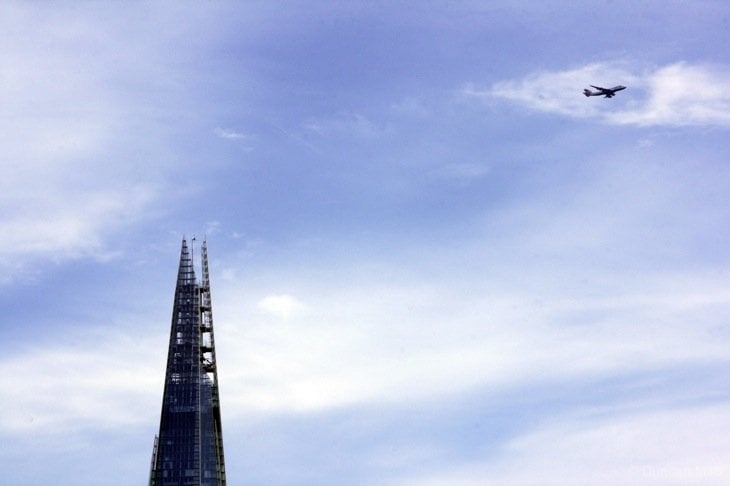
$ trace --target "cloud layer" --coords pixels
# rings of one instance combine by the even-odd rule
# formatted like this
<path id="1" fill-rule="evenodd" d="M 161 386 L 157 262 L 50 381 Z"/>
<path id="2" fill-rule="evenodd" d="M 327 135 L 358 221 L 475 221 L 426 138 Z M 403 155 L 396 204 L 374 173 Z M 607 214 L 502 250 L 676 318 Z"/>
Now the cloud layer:
<path id="1" fill-rule="evenodd" d="M 626 62 L 606 62 L 590 64 L 562 71 L 542 71 L 529 74 L 523 79 L 498 82 L 486 89 L 470 87 L 463 90 L 466 95 L 487 101 L 491 99 L 501 99 L 517 103 L 533 110 L 579 118 L 594 118 L 611 124 L 649 126 L 680 126 L 697 125 L 730 126 L 730 94 L 726 88 L 730 83 L 730 69 L 723 65 L 694 64 L 681 62 L 653 68 L 641 68 Z M 585 99 L 579 92 L 591 84 L 609 87 L 620 84 L 629 88 L 610 101 L 599 98 Z"/>
<path id="2" fill-rule="evenodd" d="M 554 485 L 573 484 L 612 485 L 619 484 L 633 486 L 679 484 L 722 484 L 730 474 L 726 453 L 730 442 L 722 432 L 730 423 L 730 414 L 724 406 L 705 406 L 701 407 L 684 407 L 663 411 L 641 411 L 614 416 L 580 416 L 558 418 L 557 423 L 546 424 L 535 431 L 509 441 L 500 453 L 510 458 L 504 462 L 492 457 L 486 457 L 481 461 L 442 471 L 431 471 L 425 476 L 394 481 L 394 485 L 423 485 L 432 486 L 458 484 L 467 486 L 488 485 Z"/>
<path id="3" fill-rule="evenodd" d="M 727 6 L 718 2 L 657 8 L 626 0 L 610 10 L 548 2 L 526 7 L 510 2 L 461 2 L 457 5 L 309 1 L 287 4 L 219 1 L 212 4 L 101 4 L 92 9 L 66 4 L 5 3 L 0 9 L 1 144 L 0 337 L 8 346 L 0 361 L 3 370 L 0 467 L 8 484 L 144 484 L 158 422 L 180 236 L 208 234 L 227 467 L 234 484 L 541 484 L 558 477 L 561 484 L 685 484 L 696 478 L 719 484 L 727 482 L 728 366 L 730 362 L 730 239 L 730 169 L 727 163 L 730 63 L 725 49 Z M 586 98 L 580 92 L 588 84 L 629 86 L 614 99 Z M 646 60 L 580 64 L 587 59 L 634 59 L 625 48 Z"/>

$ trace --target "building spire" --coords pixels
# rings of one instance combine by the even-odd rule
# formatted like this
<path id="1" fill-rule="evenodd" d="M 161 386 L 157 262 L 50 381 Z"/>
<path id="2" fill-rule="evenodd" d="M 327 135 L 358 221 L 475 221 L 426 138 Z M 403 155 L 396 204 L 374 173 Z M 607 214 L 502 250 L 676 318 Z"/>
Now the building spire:
<path id="1" fill-rule="evenodd" d="M 195 273 L 191 254 L 189 250 L 188 251 L 187 241 L 183 238 L 180 258 L 177 283 L 178 285 L 187 285 L 195 283 Z"/>
<path id="2" fill-rule="evenodd" d="M 225 486 L 226 481 L 223 451 L 220 405 L 207 258 L 207 247 L 205 242 L 201 250 L 205 285 L 201 285 L 196 280 L 191 253 L 188 249 L 187 242 L 183 237 L 174 301 L 159 433 L 155 440 L 150 477 L 150 486 Z"/>

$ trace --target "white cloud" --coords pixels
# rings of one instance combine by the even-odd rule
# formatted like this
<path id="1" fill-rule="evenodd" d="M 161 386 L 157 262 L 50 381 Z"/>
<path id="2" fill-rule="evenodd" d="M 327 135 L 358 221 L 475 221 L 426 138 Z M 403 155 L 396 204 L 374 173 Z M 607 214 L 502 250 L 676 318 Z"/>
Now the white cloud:
<path id="1" fill-rule="evenodd" d="M 160 406 L 164 376 L 164 355 L 155 346 L 167 340 L 159 333 L 145 333 L 145 337 L 129 336 L 118 330 L 88 329 L 83 333 L 70 333 L 66 336 L 74 341 L 22 349 L 5 357 L 2 362 L 6 372 L 0 382 L 0 400 L 4 405 L 0 425 L 0 435 L 28 434 L 32 436 L 55 433 L 75 427 L 79 422 L 91 427 L 118 427 L 133 424 L 154 422 L 156 413 L 152 412 Z"/>
<path id="2" fill-rule="evenodd" d="M 282 294 L 284 295 L 272 295 L 265 297 L 257 303 L 257 308 L 262 311 L 284 320 L 289 319 L 305 309 L 305 305 L 293 296 Z"/>
<path id="3" fill-rule="evenodd" d="M 159 29 L 164 35 L 147 31 L 146 23 L 137 22 L 138 12 L 111 7 L 95 10 L 91 16 L 82 16 L 74 9 L 61 6 L 31 7 L 16 3 L 4 7 L 0 39 L 6 47 L 0 63 L 0 100 L 5 114 L 0 120 L 0 141 L 4 149 L 0 161 L 0 205 L 3 209 L 0 245 L 0 273 L 6 282 L 33 272 L 49 261 L 59 262 L 80 257 L 105 257 L 116 250 L 109 245 L 109 238 L 154 214 L 153 204 L 163 197 L 168 162 L 170 158 L 167 127 L 160 120 L 175 116 L 180 105 L 168 102 L 175 96 L 173 69 L 169 58 L 161 55 L 168 41 L 165 36 L 177 36 L 176 27 Z M 118 19 L 118 23 L 99 22 L 98 16 Z"/>
<path id="4" fill-rule="evenodd" d="M 246 134 L 229 129 L 221 128 L 219 127 L 215 129 L 215 134 L 220 137 L 226 139 L 242 139 L 246 138 Z"/>
<path id="5" fill-rule="evenodd" d="M 523 79 L 499 82 L 486 89 L 470 87 L 463 89 L 463 95 L 487 101 L 491 99 L 505 99 L 525 106 L 533 110 L 580 118 L 595 118 L 612 124 L 628 124 L 644 126 L 657 125 L 681 126 L 686 125 L 708 125 L 725 126 L 730 125 L 730 93 L 724 88 L 730 84 L 730 69 L 721 65 L 692 64 L 681 62 L 652 69 L 640 69 L 627 63 L 615 62 L 589 64 L 581 67 L 562 71 L 543 71 L 530 74 Z M 603 85 L 608 87 L 618 84 L 626 85 L 628 89 L 609 101 L 602 98 L 585 98 L 580 91 L 591 84 Z"/>
<path id="6" fill-rule="evenodd" d="M 225 128 L 217 127 L 213 132 L 220 138 L 242 144 L 245 150 L 249 151 L 253 150 L 252 142 L 254 141 L 254 136 L 243 132 L 234 130 L 229 128 Z"/>
<path id="7" fill-rule="evenodd" d="M 205 230 L 204 235 L 209 236 L 217 234 L 220 232 L 221 224 L 219 221 L 210 221 L 205 224 Z"/>
<path id="8" fill-rule="evenodd" d="M 724 432 L 730 424 L 730 414 L 726 407 L 707 406 L 657 411 L 653 410 L 621 416 L 557 417 L 557 423 L 549 424 L 510 441 L 495 455 L 473 463 L 425 473 L 417 477 L 398 480 L 391 483 L 405 486 L 411 484 L 431 486 L 456 484 L 467 485 L 609 485 L 725 484 L 730 478 L 730 467 L 727 463 L 727 451 L 730 446 L 730 440 Z"/>
<path id="9" fill-rule="evenodd" d="M 641 106 L 609 115 L 609 121 L 620 124 L 655 125 L 730 125 L 730 93 L 727 88 L 730 84 L 730 69 L 722 66 L 692 65 L 685 63 L 678 63 L 660 68 L 646 75 L 643 81 L 648 91 L 648 97 Z"/>
<path id="10" fill-rule="evenodd" d="M 294 314 L 290 309 L 300 305 L 289 296 L 267 296 L 254 306 L 255 300 L 235 298 L 227 287 L 217 301 L 218 341 L 221 379 L 225 386 L 229 414 L 323 409 L 359 403 L 408 402 L 463 392 L 481 386 L 496 390 L 562 379 L 590 379 L 667 366 L 730 360 L 727 343 L 713 334 L 719 322 L 703 314 L 707 309 L 730 305 L 730 296 L 720 282 L 693 282 L 694 293 L 686 294 L 686 282 L 677 277 L 674 285 L 658 289 L 647 275 L 643 292 L 634 285 L 624 285 L 624 293 L 593 297 L 563 297 L 525 293 L 476 295 L 473 280 L 435 284 L 379 285 L 360 281 L 340 290 L 336 284 L 322 290 L 322 295 L 307 295 L 307 313 Z M 271 320 L 246 310 L 258 307 L 288 320 Z"/>
<path id="11" fill-rule="evenodd" d="M 487 89 L 482 90 L 474 87 L 467 87 L 462 92 L 467 96 L 487 100 L 494 98 L 501 98 L 523 104 L 534 110 L 549 112 L 578 117 L 587 117 L 600 115 L 601 110 L 595 99 L 586 100 L 581 91 L 590 84 L 598 84 L 602 82 L 613 85 L 618 84 L 628 85 L 630 90 L 639 80 L 620 64 L 602 63 L 594 63 L 566 71 L 532 73 L 521 80 L 500 82 Z"/>
<path id="12" fill-rule="evenodd" d="M 49 259 L 54 261 L 85 256 L 101 258 L 109 254 L 101 240 L 102 235 L 116 226 L 129 223 L 130 218 L 153 199 L 154 189 L 145 186 L 131 187 L 124 191 L 111 189 L 107 190 L 90 191 L 80 194 L 66 194 L 62 188 L 48 188 L 49 194 L 28 194 L 22 201 L 28 206 L 10 214 L 7 218 L 0 222 L 0 231 L 4 236 L 0 241 L 0 266 L 5 267 L 11 266 L 15 260 L 36 257 Z"/>
<path id="13" fill-rule="evenodd" d="M 712 185 L 698 180 L 694 164 L 666 166 L 662 153 L 657 155 L 661 162 L 645 157 L 640 164 L 615 150 L 591 161 L 591 174 L 560 184 L 559 191 L 490 212 L 472 226 L 469 238 L 461 235 L 428 245 L 416 238 L 388 245 L 388 254 L 379 254 L 370 262 L 341 260 L 332 255 L 340 269 L 308 272 L 319 276 L 302 282 L 299 271 L 239 289 L 233 281 L 216 287 L 216 315 L 227 340 L 219 340 L 221 354 L 237 364 L 220 367 L 230 399 L 236 400 L 238 410 L 314 410 L 357 403 L 407 402 L 484 387 L 496 390 L 557 380 L 594 379 L 650 369 L 721 362 L 730 359 L 726 337 L 721 331 L 730 300 L 725 280 L 726 269 L 700 267 L 705 251 L 699 243 L 717 233 L 717 221 L 726 219 L 724 207 L 707 204 L 723 191 L 727 181 L 715 175 Z M 306 312 L 290 312 L 297 302 L 306 302 Z M 227 265 L 229 269 L 245 276 L 245 266 Z M 291 289 L 290 294 L 280 294 L 279 288 Z"/>
<path id="14" fill-rule="evenodd" d="M 388 246 L 390 252 L 364 264 L 365 252 L 356 259 L 332 257 L 332 268 L 287 268 L 283 275 L 269 270 L 251 276 L 249 267 L 223 260 L 213 278 L 219 370 L 227 417 L 237 420 L 252 413 L 268 414 L 320 410 L 357 404 L 410 403 L 487 387 L 495 391 L 563 380 L 590 380 L 653 369 L 730 361 L 724 318 L 730 299 L 722 267 L 705 273 L 692 266 L 672 269 L 635 261 L 648 252 L 652 258 L 669 248 L 676 227 L 699 236 L 715 233 L 722 214 L 705 209 L 701 219 L 694 207 L 708 205 L 695 193 L 691 166 L 661 172 L 647 160 L 636 169 L 630 160 L 622 164 L 609 154 L 603 171 L 593 170 L 596 179 L 561 186 L 567 202 L 527 200 L 517 206 L 490 212 L 481 236 L 451 238 L 424 248 L 414 243 Z M 105 393 L 83 384 L 100 382 L 102 376 L 116 376 L 109 364 L 129 361 L 125 342 L 134 342 L 148 350 L 155 347 L 142 336 L 121 340 L 111 335 L 94 342 L 102 354 L 80 348 L 78 360 L 66 358 L 77 349 L 57 345 L 0 363 L 19 367 L 18 376 L 27 376 L 53 393 L 68 393 L 67 386 L 91 397 L 92 403 L 106 403 Z M 2 402 L 14 404 L 7 416 L 18 424 L 26 411 L 35 418 L 54 413 L 15 382 L 4 381 Z M 144 357 L 135 373 L 162 375 L 165 338 L 148 357 Z M 62 383 L 62 372 L 49 368 L 54 356 L 74 368 L 88 362 L 86 378 L 73 377 Z M 80 406 L 63 414 L 96 418 L 96 409 Z M 704 185 L 703 197 L 726 186 L 717 176 L 717 190 Z M 670 212 L 673 220 L 652 227 L 650 223 Z M 154 408 L 162 390 L 150 390 Z M 63 422 L 62 415 L 46 419 Z"/>
<path id="15" fill-rule="evenodd" d="M 321 136 L 352 136 L 365 139 L 370 139 L 378 137 L 384 133 L 384 129 L 362 114 L 355 112 L 345 112 L 326 118 L 309 119 L 303 126 L 305 133 Z"/>
<path id="16" fill-rule="evenodd" d="M 0 243 L 0 266 L 6 275 L 14 273 L 30 261 L 40 257 L 59 260 L 100 251 L 102 231 L 100 224 L 108 229 L 112 221 L 119 221 L 123 214 L 141 202 L 130 190 L 129 198 L 104 179 L 117 171 L 104 162 L 103 147 L 108 144 L 112 126 L 117 120 L 109 99 L 95 82 L 83 74 L 92 68 L 83 58 L 66 57 L 58 48 L 44 41 L 37 43 L 16 42 L 0 68 L 11 80 L 0 87 L 0 100 L 9 114 L 0 121 L 4 151 L 0 164 L 5 175 L 0 182 L 0 199 L 6 210 L 0 228 L 4 236 Z M 49 36 L 60 35 L 57 29 L 50 29 Z"/>

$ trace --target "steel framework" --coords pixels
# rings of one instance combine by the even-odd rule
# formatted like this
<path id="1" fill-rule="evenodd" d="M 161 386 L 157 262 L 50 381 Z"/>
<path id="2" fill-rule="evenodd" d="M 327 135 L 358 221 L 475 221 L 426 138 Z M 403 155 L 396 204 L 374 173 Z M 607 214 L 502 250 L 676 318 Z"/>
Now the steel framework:
<path id="1" fill-rule="evenodd" d="M 150 475 L 150 486 L 225 486 L 226 482 L 222 436 L 220 405 L 206 241 L 202 243 L 201 252 L 202 282 L 196 280 L 192 254 L 183 238 L 174 301 L 159 433 L 155 438 Z M 193 237 L 191 247 L 195 241 Z"/>

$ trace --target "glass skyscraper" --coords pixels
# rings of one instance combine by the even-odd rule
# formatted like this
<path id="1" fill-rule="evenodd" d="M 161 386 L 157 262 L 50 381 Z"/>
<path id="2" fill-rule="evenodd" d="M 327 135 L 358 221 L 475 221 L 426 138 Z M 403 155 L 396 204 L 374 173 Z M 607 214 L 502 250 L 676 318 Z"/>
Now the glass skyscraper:
<path id="1" fill-rule="evenodd" d="M 206 242 L 202 243 L 201 252 L 202 281 L 196 280 L 192 255 L 188 248 L 187 241 L 183 239 L 174 301 L 159 433 L 156 437 L 153 451 L 149 486 L 221 486 L 226 485 L 219 395 Z"/>

